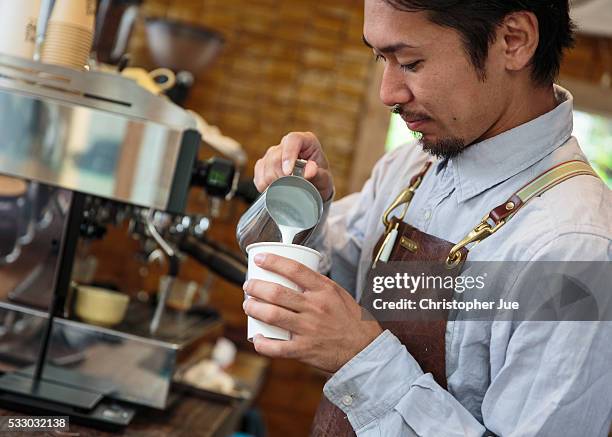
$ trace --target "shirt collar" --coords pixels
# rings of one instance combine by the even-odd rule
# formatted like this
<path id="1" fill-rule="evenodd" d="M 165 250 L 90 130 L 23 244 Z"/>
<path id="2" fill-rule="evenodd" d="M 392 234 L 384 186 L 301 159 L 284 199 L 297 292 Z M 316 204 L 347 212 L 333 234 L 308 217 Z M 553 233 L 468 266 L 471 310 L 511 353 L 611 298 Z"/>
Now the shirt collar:
<path id="1" fill-rule="evenodd" d="M 459 202 L 465 201 L 506 180 L 533 165 L 564 143 L 570 138 L 573 127 L 573 97 L 568 91 L 554 84 L 554 90 L 558 105 L 552 110 L 530 121 L 498 135 L 494 137 L 472 145 L 456 157 L 450 160 Z"/>

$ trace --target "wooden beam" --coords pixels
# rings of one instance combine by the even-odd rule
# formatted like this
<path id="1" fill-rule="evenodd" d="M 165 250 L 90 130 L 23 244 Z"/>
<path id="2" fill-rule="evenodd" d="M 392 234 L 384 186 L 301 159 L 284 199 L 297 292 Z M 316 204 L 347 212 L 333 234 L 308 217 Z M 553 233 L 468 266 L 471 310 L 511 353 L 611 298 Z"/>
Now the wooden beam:
<path id="1" fill-rule="evenodd" d="M 381 82 L 384 64 L 377 64 L 372 70 L 361 118 L 358 129 L 359 129 L 355 151 L 355 155 L 348 187 L 349 192 L 359 191 L 365 182 L 369 177 L 373 167 L 377 161 L 385 152 L 385 144 L 390 122 L 390 113 L 389 108 L 385 107 L 380 100 L 379 95 L 379 87 Z"/>

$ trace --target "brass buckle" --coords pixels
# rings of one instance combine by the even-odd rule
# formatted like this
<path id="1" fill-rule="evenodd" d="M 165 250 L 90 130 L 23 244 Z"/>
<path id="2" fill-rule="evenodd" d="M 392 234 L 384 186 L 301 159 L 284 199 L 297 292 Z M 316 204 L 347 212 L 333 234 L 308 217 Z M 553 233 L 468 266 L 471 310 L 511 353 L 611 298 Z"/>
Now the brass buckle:
<path id="1" fill-rule="evenodd" d="M 375 268 L 382 255 L 385 248 L 388 244 L 395 245 L 395 239 L 391 241 L 391 233 L 393 229 L 398 229 L 400 223 L 404 218 L 407 212 L 412 199 L 423 178 L 421 175 L 407 188 L 401 191 L 400 193 L 389 207 L 385 211 L 382 217 L 382 221 L 385 227 L 385 237 L 372 264 L 372 268 Z M 395 225 L 394 227 L 393 224 L 391 215 L 396 208 L 402 204 L 406 204 L 402 212 L 397 218 Z"/>
<path id="2" fill-rule="evenodd" d="M 418 177 L 416 181 L 411 185 L 400 193 L 389 207 L 385 211 L 382 217 L 383 223 L 386 229 L 386 233 L 390 232 L 391 219 L 391 215 L 394 210 L 399 206 L 403 204 L 407 204 L 406 205 L 402 213 L 398 218 L 399 221 L 403 220 L 406 214 L 411 201 L 414 196 L 416 190 L 419 186 L 422 180 L 422 177 Z"/>
<path id="3" fill-rule="evenodd" d="M 447 255 L 446 264 L 447 268 L 453 268 L 457 266 L 461 260 L 462 256 L 460 250 L 469 244 L 474 243 L 476 244 L 496 232 L 499 228 L 505 224 L 506 220 L 502 220 L 497 223 L 491 224 L 489 221 L 490 217 L 487 213 L 478 225 L 464 238 L 451 249 L 448 256 Z"/>

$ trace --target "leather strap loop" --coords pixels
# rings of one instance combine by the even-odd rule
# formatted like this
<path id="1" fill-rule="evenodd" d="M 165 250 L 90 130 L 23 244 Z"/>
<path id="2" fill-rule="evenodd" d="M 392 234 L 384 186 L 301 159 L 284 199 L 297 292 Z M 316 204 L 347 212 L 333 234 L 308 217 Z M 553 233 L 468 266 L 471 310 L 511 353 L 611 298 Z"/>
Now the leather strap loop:
<path id="1" fill-rule="evenodd" d="M 532 198 L 540 195 L 562 182 L 573 177 L 581 175 L 589 175 L 599 177 L 588 163 L 578 160 L 571 160 L 559 164 L 551 168 L 533 179 L 516 192 L 502 204 L 493 209 L 488 216 L 498 225 L 501 221 L 510 219 L 524 204 Z"/>
<path id="2" fill-rule="evenodd" d="M 447 264 L 450 265 L 458 260 L 458 256 L 459 250 L 470 244 L 476 244 L 494 233 L 509 220 L 531 199 L 542 194 L 565 180 L 582 175 L 587 175 L 598 177 L 597 174 L 588 163 L 578 160 L 572 160 L 558 164 L 530 181 L 501 204 L 489 212 L 477 226 L 465 237 L 452 248 L 447 259 Z"/>
<path id="3" fill-rule="evenodd" d="M 511 215 L 515 213 L 519 208 L 523 206 L 523 201 L 514 193 L 507 201 L 495 208 L 490 212 L 489 217 L 497 224 L 506 219 Z"/>

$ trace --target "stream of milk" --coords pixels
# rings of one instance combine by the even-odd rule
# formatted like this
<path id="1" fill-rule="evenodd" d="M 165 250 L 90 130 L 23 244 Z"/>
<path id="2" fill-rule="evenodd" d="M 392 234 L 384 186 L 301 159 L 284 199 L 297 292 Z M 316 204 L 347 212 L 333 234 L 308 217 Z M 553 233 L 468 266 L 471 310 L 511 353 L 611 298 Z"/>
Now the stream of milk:
<path id="1" fill-rule="evenodd" d="M 298 187 L 286 186 L 271 186 L 267 195 L 270 215 L 276 223 L 282 235 L 282 242 L 285 244 L 292 244 L 296 235 L 304 230 L 312 228 L 317 224 L 318 218 L 318 204 L 309 192 Z"/>
<path id="2" fill-rule="evenodd" d="M 304 229 L 297 227 L 290 226 L 284 225 L 278 225 L 279 228 L 281 232 L 282 238 L 282 243 L 285 244 L 292 244 L 295 237 L 298 233 L 304 230 Z"/>

